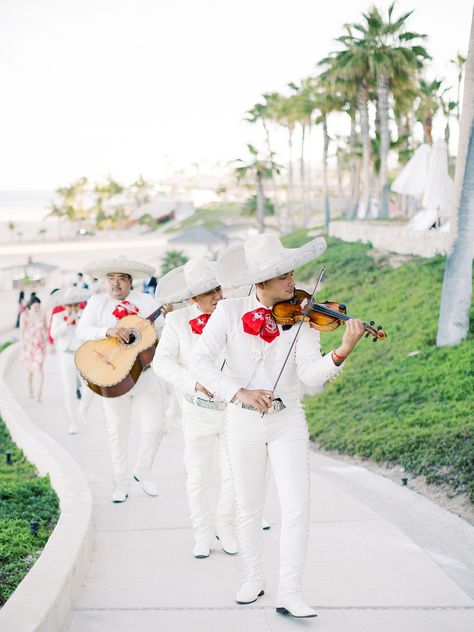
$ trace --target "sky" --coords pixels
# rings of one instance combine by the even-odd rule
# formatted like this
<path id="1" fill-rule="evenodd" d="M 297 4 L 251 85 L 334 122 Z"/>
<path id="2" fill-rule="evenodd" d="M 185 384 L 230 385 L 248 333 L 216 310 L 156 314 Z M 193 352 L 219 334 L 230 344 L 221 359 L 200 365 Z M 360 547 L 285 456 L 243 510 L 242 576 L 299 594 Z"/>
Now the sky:
<path id="1" fill-rule="evenodd" d="M 0 101 L 0 189 L 53 189 L 84 175 L 94 180 L 110 174 L 127 184 L 140 174 L 154 180 L 196 162 L 209 173 L 213 163 L 246 157 L 246 142 L 260 143 L 260 134 L 242 119 L 265 91 L 283 91 L 290 80 L 296 82 L 315 71 L 315 63 L 337 47 L 333 39 L 341 34 L 343 23 L 358 21 L 370 4 L 368 0 L 121 0 L 0 0 L 0 71 L 2 94 Z M 427 45 L 433 59 L 430 77 L 445 77 L 448 85 L 455 85 L 457 74 L 449 62 L 459 50 L 466 55 L 474 0 L 398 0 L 395 14 L 416 9 L 409 21 L 410 30 L 429 34 Z M 312 144 L 313 161 L 318 161 L 320 139 L 317 132 Z M 331 134 L 344 133 L 344 123 L 333 119 Z M 276 147 L 283 156 L 284 142 L 282 135 L 276 137 Z M 436 122 L 434 137 L 442 134 L 442 121 Z M 378 7 L 388 7 L 389 0 L 377 0 Z"/>

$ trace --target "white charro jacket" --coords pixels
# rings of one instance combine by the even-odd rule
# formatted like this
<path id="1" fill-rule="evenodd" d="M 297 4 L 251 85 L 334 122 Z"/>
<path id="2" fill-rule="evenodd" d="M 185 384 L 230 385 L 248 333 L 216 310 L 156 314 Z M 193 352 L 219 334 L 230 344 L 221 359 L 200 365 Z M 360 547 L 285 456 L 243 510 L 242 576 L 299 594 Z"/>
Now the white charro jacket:
<path id="1" fill-rule="evenodd" d="M 77 327 L 77 335 L 83 341 L 105 338 L 107 329 L 118 326 L 119 322 L 113 314 L 114 310 L 121 301 L 114 299 L 107 295 L 94 295 L 88 301 Z M 134 305 L 139 309 L 139 316 L 145 318 L 151 315 L 160 306 L 154 297 L 148 294 L 132 290 L 125 299 Z M 155 327 L 160 330 L 160 322 L 164 319 L 160 316 L 155 322 Z"/>
<path id="2" fill-rule="evenodd" d="M 267 373 L 274 385 L 297 330 L 295 326 L 284 332 L 279 324 L 280 335 L 270 343 L 263 341 L 260 337 L 246 333 L 243 329 L 242 316 L 250 311 L 263 307 L 254 294 L 249 297 L 226 299 L 219 302 L 197 343 L 190 364 L 190 372 L 196 380 L 229 403 L 239 389 L 247 387 L 255 371 L 257 363 L 262 359 Z M 321 356 L 319 340 L 319 332 L 304 323 L 273 396 L 281 398 L 286 405 L 296 402 L 299 398 L 300 381 L 309 386 L 317 386 L 336 376 L 344 365 L 336 366 L 333 361 L 331 355 Z M 216 359 L 223 350 L 227 361 L 222 373 L 216 365 Z"/>
<path id="3" fill-rule="evenodd" d="M 52 315 L 51 322 L 50 334 L 54 341 L 54 346 L 57 351 L 62 352 L 75 352 L 82 342 L 77 335 L 77 328 L 78 324 L 69 324 L 63 319 L 68 316 L 66 311 L 61 311 Z M 76 315 L 77 323 L 79 322 L 81 314 Z"/>
<path id="4" fill-rule="evenodd" d="M 158 376 L 172 384 L 178 391 L 182 395 L 186 393 L 193 394 L 195 390 L 196 380 L 190 372 L 189 367 L 193 351 L 198 341 L 201 336 L 192 332 L 189 321 L 199 316 L 201 312 L 197 306 L 193 304 L 167 314 L 164 326 L 153 361 L 153 369 Z"/>

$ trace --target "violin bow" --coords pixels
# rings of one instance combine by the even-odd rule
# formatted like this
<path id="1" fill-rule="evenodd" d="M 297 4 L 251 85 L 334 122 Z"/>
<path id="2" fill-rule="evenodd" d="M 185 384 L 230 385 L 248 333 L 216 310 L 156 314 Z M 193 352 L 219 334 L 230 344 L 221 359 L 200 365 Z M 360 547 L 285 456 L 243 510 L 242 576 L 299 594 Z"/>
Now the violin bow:
<path id="1" fill-rule="evenodd" d="M 325 268 L 322 268 L 313 290 L 311 294 L 311 299 L 309 299 L 304 311 L 303 316 L 300 322 L 295 335 L 289 349 L 280 371 L 273 387 L 274 392 L 280 380 L 281 376 L 296 342 L 298 336 L 300 332 L 301 328 L 310 309 L 313 302 L 314 296 L 318 288 L 320 282 L 325 272 Z M 264 412 L 261 415 L 262 418 L 265 414 Z"/>

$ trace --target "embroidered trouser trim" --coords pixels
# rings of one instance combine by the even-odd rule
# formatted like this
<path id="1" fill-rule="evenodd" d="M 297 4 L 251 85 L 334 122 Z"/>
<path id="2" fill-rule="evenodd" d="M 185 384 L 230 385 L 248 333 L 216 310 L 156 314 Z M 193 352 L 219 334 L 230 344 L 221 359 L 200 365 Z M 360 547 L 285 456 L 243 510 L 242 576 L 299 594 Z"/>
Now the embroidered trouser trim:
<path id="1" fill-rule="evenodd" d="M 115 486 L 128 485 L 130 474 L 128 466 L 128 445 L 132 415 L 136 415 L 140 424 L 141 434 L 137 458 L 133 472 L 144 480 L 150 478 L 153 464 L 156 453 L 164 433 L 164 407 L 161 380 L 151 371 L 145 371 L 140 377 L 137 383 L 129 393 L 116 398 L 102 398 L 111 457 Z"/>
<path id="2" fill-rule="evenodd" d="M 185 446 L 184 455 L 184 462 L 187 475 L 187 491 L 190 514 L 195 540 L 211 543 L 215 533 L 233 531 L 235 501 L 233 485 L 224 444 L 224 412 L 200 408 L 183 399 L 183 430 Z M 215 512 L 212 498 L 216 482 L 220 477 L 220 482 Z M 218 463 L 218 472 L 216 466 L 216 459 Z"/>
<path id="3" fill-rule="evenodd" d="M 265 495 L 267 460 L 270 461 L 276 484 L 281 508 L 280 565 L 278 601 L 302 599 L 302 580 L 307 544 L 309 517 L 309 447 L 307 426 L 302 408 L 297 404 L 275 415 L 267 415 L 262 419 L 259 413 L 231 406 L 227 410 L 226 441 L 236 491 L 238 532 L 241 552 L 244 562 L 244 581 L 255 581 L 264 584 L 263 561 L 263 538 L 261 523 Z"/>

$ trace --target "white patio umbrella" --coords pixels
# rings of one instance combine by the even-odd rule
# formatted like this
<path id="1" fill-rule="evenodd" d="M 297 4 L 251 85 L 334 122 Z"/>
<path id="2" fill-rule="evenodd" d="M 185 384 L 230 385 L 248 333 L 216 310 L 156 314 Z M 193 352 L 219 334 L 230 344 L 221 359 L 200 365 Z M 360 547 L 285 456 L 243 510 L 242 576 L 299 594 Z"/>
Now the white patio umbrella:
<path id="1" fill-rule="evenodd" d="M 448 173 L 448 159 L 447 146 L 445 141 L 441 139 L 434 142 L 429 158 L 427 178 L 422 204 L 425 209 L 436 211 L 439 217 L 445 217 L 449 216 L 449 209 L 454 185 L 452 180 Z"/>
<path id="2" fill-rule="evenodd" d="M 431 147 L 427 144 L 422 144 L 417 148 L 409 161 L 403 168 L 393 182 L 391 187 L 392 191 L 405 195 L 416 196 L 421 195 L 425 189 L 427 181 L 428 167 L 429 159 L 431 151 Z"/>

